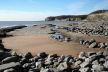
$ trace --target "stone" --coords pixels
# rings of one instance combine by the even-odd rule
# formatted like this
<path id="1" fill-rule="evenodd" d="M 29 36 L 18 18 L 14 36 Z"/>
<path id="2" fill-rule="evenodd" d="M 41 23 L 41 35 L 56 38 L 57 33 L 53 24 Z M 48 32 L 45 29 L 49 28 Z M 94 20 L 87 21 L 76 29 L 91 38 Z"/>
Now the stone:
<path id="1" fill-rule="evenodd" d="M 42 58 L 48 57 L 46 56 L 48 55 L 44 52 L 42 52 L 36 55 Z"/>
<path id="2" fill-rule="evenodd" d="M 58 71 L 63 71 L 69 68 L 69 65 L 65 62 L 62 63 L 61 62 L 57 68 Z"/>
<path id="3" fill-rule="evenodd" d="M 81 58 L 85 58 L 86 57 L 86 53 L 84 52 L 80 52 L 78 57 Z"/>
<path id="4" fill-rule="evenodd" d="M 108 50 L 105 50 L 103 53 L 104 56 L 108 56 Z"/>
<path id="5" fill-rule="evenodd" d="M 49 59 L 50 57 L 57 58 L 58 57 L 57 54 L 49 54 L 48 57 Z"/>
<path id="6" fill-rule="evenodd" d="M 48 69 L 43 69 L 39 72 L 54 72 L 53 69 L 52 69 L 46 68 Z"/>
<path id="7" fill-rule="evenodd" d="M 104 52 L 101 51 L 97 52 L 97 55 L 103 55 L 103 53 Z"/>
<path id="8" fill-rule="evenodd" d="M 107 36 L 108 36 L 108 32 L 105 32 L 104 35 Z"/>
<path id="9" fill-rule="evenodd" d="M 104 61 L 106 62 L 103 64 L 105 67 L 106 68 L 108 68 L 108 61 Z"/>
<path id="10" fill-rule="evenodd" d="M 105 48 L 105 47 L 104 43 L 99 43 L 99 47 L 100 46 L 99 48 L 104 48 Z"/>
<path id="11" fill-rule="evenodd" d="M 75 64 L 75 66 L 79 65 L 83 62 L 79 60 L 80 61 L 76 61 Z"/>
<path id="12" fill-rule="evenodd" d="M 83 72 L 91 72 L 90 68 L 88 67 L 86 68 L 82 68 L 78 71 Z"/>
<path id="13" fill-rule="evenodd" d="M 91 56 L 97 53 L 95 52 L 88 52 L 88 54 L 87 52 L 88 56 Z"/>
<path id="14" fill-rule="evenodd" d="M 100 65 L 92 65 L 92 68 L 97 71 L 104 71 L 105 67 L 104 69 L 104 66 Z"/>
<path id="15" fill-rule="evenodd" d="M 10 56 L 12 57 L 8 57 L 2 60 L 3 63 L 8 63 L 13 62 L 17 62 L 19 58 L 17 57 L 19 56 Z"/>
<path id="16" fill-rule="evenodd" d="M 16 71 L 12 68 L 4 70 L 4 72 L 14 72 Z"/>
<path id="17" fill-rule="evenodd" d="M 80 40 L 80 44 L 82 45 L 84 41 L 85 40 Z"/>
<path id="18" fill-rule="evenodd" d="M 91 44 L 97 41 L 94 40 L 96 39 L 92 39 L 88 42 Z"/>
<path id="19" fill-rule="evenodd" d="M 12 68 L 19 68 L 20 67 L 20 63 L 18 62 L 11 62 L 9 63 L 0 65 L 0 72 L 2 72 L 4 70 Z"/>
<path id="20" fill-rule="evenodd" d="M 94 48 L 98 45 L 96 44 L 98 43 L 94 42 L 90 44 L 89 47 L 90 48 Z"/>
<path id="21" fill-rule="evenodd" d="M 31 53 L 29 52 L 27 53 L 23 56 L 27 59 L 29 59 L 33 57 Z"/>
<path id="22" fill-rule="evenodd" d="M 91 67 L 91 64 L 90 63 L 85 61 L 86 62 L 84 62 L 81 64 L 79 65 L 83 68 L 88 67 Z"/>
<path id="23" fill-rule="evenodd" d="M 98 60 L 96 60 L 91 63 L 94 65 L 98 65 L 99 64 Z"/>
<path id="24" fill-rule="evenodd" d="M 43 66 L 44 68 L 44 63 L 42 62 L 36 62 L 35 66 L 36 64 L 36 68 L 41 69 Z"/>

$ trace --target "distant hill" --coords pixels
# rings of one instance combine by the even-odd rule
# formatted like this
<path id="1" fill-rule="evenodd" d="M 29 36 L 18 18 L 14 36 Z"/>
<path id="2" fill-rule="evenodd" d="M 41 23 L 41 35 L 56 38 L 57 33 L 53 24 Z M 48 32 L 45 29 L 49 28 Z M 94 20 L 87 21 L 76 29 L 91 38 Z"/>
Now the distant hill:
<path id="1" fill-rule="evenodd" d="M 95 11 L 87 15 L 68 15 L 54 16 L 48 17 L 44 20 L 47 21 L 77 21 L 86 20 L 90 21 L 101 20 L 108 21 L 108 10 L 99 10 Z"/>
<path id="2" fill-rule="evenodd" d="M 108 10 L 98 10 L 93 12 L 89 14 L 88 13 L 87 20 L 94 21 L 108 21 Z"/>

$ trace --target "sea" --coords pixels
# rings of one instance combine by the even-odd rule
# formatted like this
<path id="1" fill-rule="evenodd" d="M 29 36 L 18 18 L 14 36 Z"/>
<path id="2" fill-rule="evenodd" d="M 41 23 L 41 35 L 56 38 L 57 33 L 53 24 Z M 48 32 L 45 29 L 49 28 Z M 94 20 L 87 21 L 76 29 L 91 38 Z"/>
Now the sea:
<path id="1" fill-rule="evenodd" d="M 69 24 L 74 22 L 72 21 L 0 21 L 0 28 L 8 27 L 13 26 L 24 25 L 29 26 L 41 24 Z"/>

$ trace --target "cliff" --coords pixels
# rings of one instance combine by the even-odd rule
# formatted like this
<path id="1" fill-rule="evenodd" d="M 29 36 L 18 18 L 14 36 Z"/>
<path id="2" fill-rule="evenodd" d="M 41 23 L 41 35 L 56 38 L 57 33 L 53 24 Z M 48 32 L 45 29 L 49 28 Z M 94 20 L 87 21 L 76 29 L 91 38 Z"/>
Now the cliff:
<path id="1" fill-rule="evenodd" d="M 108 21 L 108 10 L 97 10 L 99 11 L 95 11 L 89 14 L 88 15 L 87 20 L 92 21 Z"/>
<path id="2" fill-rule="evenodd" d="M 47 21 L 79 21 L 83 20 L 94 21 L 100 21 L 101 20 L 108 21 L 108 10 L 98 10 L 96 11 L 95 11 L 87 15 L 68 15 L 54 16 L 48 17 L 44 20 Z"/>
<path id="3" fill-rule="evenodd" d="M 87 15 L 63 15 L 61 16 L 49 17 L 46 18 L 45 21 L 78 21 L 86 19 Z"/>

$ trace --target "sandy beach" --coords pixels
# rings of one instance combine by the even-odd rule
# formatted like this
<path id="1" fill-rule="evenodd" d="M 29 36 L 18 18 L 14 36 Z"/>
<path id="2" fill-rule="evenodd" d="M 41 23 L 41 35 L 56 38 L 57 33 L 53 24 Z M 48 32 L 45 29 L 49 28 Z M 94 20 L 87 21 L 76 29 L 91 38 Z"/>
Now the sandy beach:
<path id="1" fill-rule="evenodd" d="M 53 53 L 57 53 L 58 55 L 69 54 L 75 57 L 77 57 L 78 54 L 83 51 L 86 52 L 92 51 L 95 52 L 101 51 L 100 50 L 98 47 L 97 49 L 91 48 L 92 49 L 88 48 L 86 47 L 88 46 L 84 46 L 74 42 L 61 42 L 50 37 L 51 35 L 47 33 L 51 32 L 50 29 L 50 28 L 48 25 L 45 29 L 41 29 L 41 30 L 39 29 L 45 25 L 38 25 L 40 26 L 36 26 L 24 28 L 23 29 L 14 31 L 9 33 L 9 34 L 13 34 L 15 36 L 11 37 L 8 37 L 3 39 L 3 43 L 5 47 L 6 48 L 7 48 L 11 49 L 19 54 L 24 54 L 28 52 L 30 52 L 34 55 L 36 55 L 36 54 L 41 52 L 45 52 L 49 54 Z M 71 38 L 75 38 L 75 36 L 71 36 Z M 87 40 L 87 37 L 86 38 Z"/>

